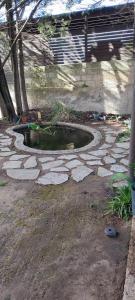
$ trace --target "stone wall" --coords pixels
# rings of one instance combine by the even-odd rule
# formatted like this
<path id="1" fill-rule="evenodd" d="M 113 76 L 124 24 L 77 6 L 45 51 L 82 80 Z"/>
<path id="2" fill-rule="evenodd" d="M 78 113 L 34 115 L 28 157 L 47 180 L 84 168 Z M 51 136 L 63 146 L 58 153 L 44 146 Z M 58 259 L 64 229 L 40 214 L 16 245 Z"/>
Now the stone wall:
<path id="1" fill-rule="evenodd" d="M 133 85 L 133 61 L 129 59 L 125 61 L 119 60 L 98 62 L 69 65 L 57 65 L 42 67 L 35 67 L 31 69 L 26 68 L 26 78 L 28 98 L 30 108 L 41 108 L 47 105 L 49 106 L 56 101 L 60 101 L 64 103 L 68 106 L 76 110 L 87 111 L 95 111 L 108 113 L 123 114 L 131 112 L 131 108 Z M 8 71 L 7 78 L 12 96 L 14 99 L 13 86 L 13 75 Z"/>

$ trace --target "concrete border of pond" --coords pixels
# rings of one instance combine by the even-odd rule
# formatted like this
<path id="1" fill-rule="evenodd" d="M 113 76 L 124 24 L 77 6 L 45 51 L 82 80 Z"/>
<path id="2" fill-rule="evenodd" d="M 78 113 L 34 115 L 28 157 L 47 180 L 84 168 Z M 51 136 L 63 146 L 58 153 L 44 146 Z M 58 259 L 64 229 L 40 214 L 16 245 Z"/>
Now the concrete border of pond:
<path id="1" fill-rule="evenodd" d="M 91 127 L 79 124 L 70 123 L 62 122 L 58 122 L 57 125 L 67 126 L 73 128 L 79 129 L 89 133 L 93 135 L 94 137 L 94 139 L 87 145 L 83 147 L 70 150 L 54 150 L 56 151 L 50 150 L 43 150 L 32 148 L 29 147 L 24 145 L 24 136 L 21 134 L 14 131 L 16 129 L 27 128 L 27 127 L 29 123 L 14 126 L 7 129 L 6 132 L 8 134 L 15 137 L 16 139 L 14 144 L 17 149 L 33 154 L 44 154 L 42 155 L 50 154 L 48 155 L 70 154 L 77 153 L 91 149 L 91 148 L 96 146 L 101 142 L 102 136 L 100 132 L 94 128 L 91 128 Z M 51 124 L 47 122 L 43 124 Z"/>

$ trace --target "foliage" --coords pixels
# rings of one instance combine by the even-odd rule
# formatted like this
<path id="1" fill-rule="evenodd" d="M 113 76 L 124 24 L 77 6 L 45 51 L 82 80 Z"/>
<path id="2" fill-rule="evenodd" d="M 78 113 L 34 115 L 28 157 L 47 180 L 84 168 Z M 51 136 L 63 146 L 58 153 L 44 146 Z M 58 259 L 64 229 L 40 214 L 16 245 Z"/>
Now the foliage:
<path id="1" fill-rule="evenodd" d="M 63 119 L 65 119 L 69 120 L 70 111 L 72 111 L 68 108 L 66 108 L 66 106 L 61 102 L 56 102 L 52 108 L 51 118 L 51 122 L 53 125 L 57 123 L 59 121 Z"/>
<path id="2" fill-rule="evenodd" d="M 57 21 L 58 20 L 54 19 L 54 23 L 50 22 L 52 21 L 45 22 L 47 23 L 42 22 L 42 23 L 40 22 L 38 26 L 38 29 L 40 33 L 44 39 L 49 39 L 53 37 L 54 35 L 59 33 L 61 36 L 65 36 L 67 32 L 68 28 L 70 24 L 70 20 L 66 20 L 62 19 L 61 21 L 61 25 L 58 30 L 57 25 Z"/>
<path id="3" fill-rule="evenodd" d="M 129 138 L 130 138 L 131 133 L 131 129 L 126 129 L 126 130 L 119 134 L 117 138 L 117 142 L 123 142 L 127 140 Z"/>
<path id="4" fill-rule="evenodd" d="M 30 123 L 29 125 L 28 123 L 28 128 L 34 131 L 39 131 L 37 132 L 45 133 L 49 135 L 55 135 L 55 131 L 53 130 L 52 125 L 46 126 L 47 127 L 42 127 L 38 124 L 34 123 Z"/>
<path id="5" fill-rule="evenodd" d="M 55 135 L 55 131 L 53 127 L 53 126 L 57 124 L 58 120 L 59 122 L 61 118 L 69 118 L 70 110 L 71 109 L 66 108 L 64 104 L 60 102 L 56 102 L 53 107 L 52 109 L 50 125 L 45 127 L 40 126 L 39 124 L 33 123 L 28 124 L 28 128 L 33 130 L 36 131 L 48 134 L 49 135 Z"/>
<path id="6" fill-rule="evenodd" d="M 47 38 L 51 38 L 53 35 L 54 37 L 54 35 L 56 31 L 56 26 L 54 25 L 50 22 L 46 23 L 39 23 L 38 28 L 39 32 L 41 33 L 42 37 Z"/>
<path id="7" fill-rule="evenodd" d="M 7 185 L 7 182 L 1 181 L 0 182 L 0 187 L 3 187 Z"/>
<path id="8" fill-rule="evenodd" d="M 132 214 L 132 206 L 131 195 L 131 191 L 130 186 L 124 186 L 122 187 L 117 189 L 116 192 L 115 196 L 113 197 L 111 201 L 109 201 L 107 210 L 108 212 L 109 213 L 118 215 L 121 218 L 127 221 L 130 217 Z"/>
<path id="9" fill-rule="evenodd" d="M 41 89 L 46 87 L 46 81 L 44 69 L 42 67 L 36 66 L 36 68 L 34 67 L 32 67 L 28 70 L 30 70 L 30 72 L 32 79 L 31 84 L 33 88 L 39 88 Z"/>

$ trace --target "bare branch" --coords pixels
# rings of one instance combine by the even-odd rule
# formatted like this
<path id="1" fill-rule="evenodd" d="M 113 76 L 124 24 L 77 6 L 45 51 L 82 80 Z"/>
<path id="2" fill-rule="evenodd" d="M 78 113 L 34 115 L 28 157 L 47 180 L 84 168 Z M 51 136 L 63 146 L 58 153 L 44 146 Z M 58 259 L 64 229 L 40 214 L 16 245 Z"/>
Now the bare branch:
<path id="1" fill-rule="evenodd" d="M 32 10 L 29 16 L 24 23 L 20 29 L 13 42 L 9 51 L 2 64 L 2 68 L 3 68 L 9 57 L 12 51 L 13 46 L 15 45 L 21 33 L 24 29 L 26 25 L 33 16 L 35 13 L 38 7 L 42 0 L 38 0 L 38 1 Z"/>

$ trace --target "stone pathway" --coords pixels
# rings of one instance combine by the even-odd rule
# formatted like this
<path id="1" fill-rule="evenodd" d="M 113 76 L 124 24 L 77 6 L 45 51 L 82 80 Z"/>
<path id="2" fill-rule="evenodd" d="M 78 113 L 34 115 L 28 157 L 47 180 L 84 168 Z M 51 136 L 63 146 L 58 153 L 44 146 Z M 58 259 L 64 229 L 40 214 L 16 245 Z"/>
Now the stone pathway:
<path id="1" fill-rule="evenodd" d="M 114 129 L 106 125 L 103 126 L 99 126 L 98 130 L 99 129 L 105 138 L 105 142 L 96 149 L 75 154 L 59 155 L 38 155 L 40 154 L 33 155 L 22 153 L 18 153 L 18 150 L 14 151 L 12 149 L 13 139 L 6 134 L 0 134 L 0 162 L 3 161 L 2 168 L 8 176 L 14 179 L 21 180 L 36 180 L 36 184 L 47 185 L 52 184 L 57 185 L 65 182 L 71 178 L 73 181 L 78 182 L 82 181 L 83 179 L 91 174 L 95 174 L 101 177 L 110 176 L 115 173 L 122 172 L 127 172 L 128 168 L 128 162 L 129 142 L 116 143 L 116 138 L 120 130 Z"/>

